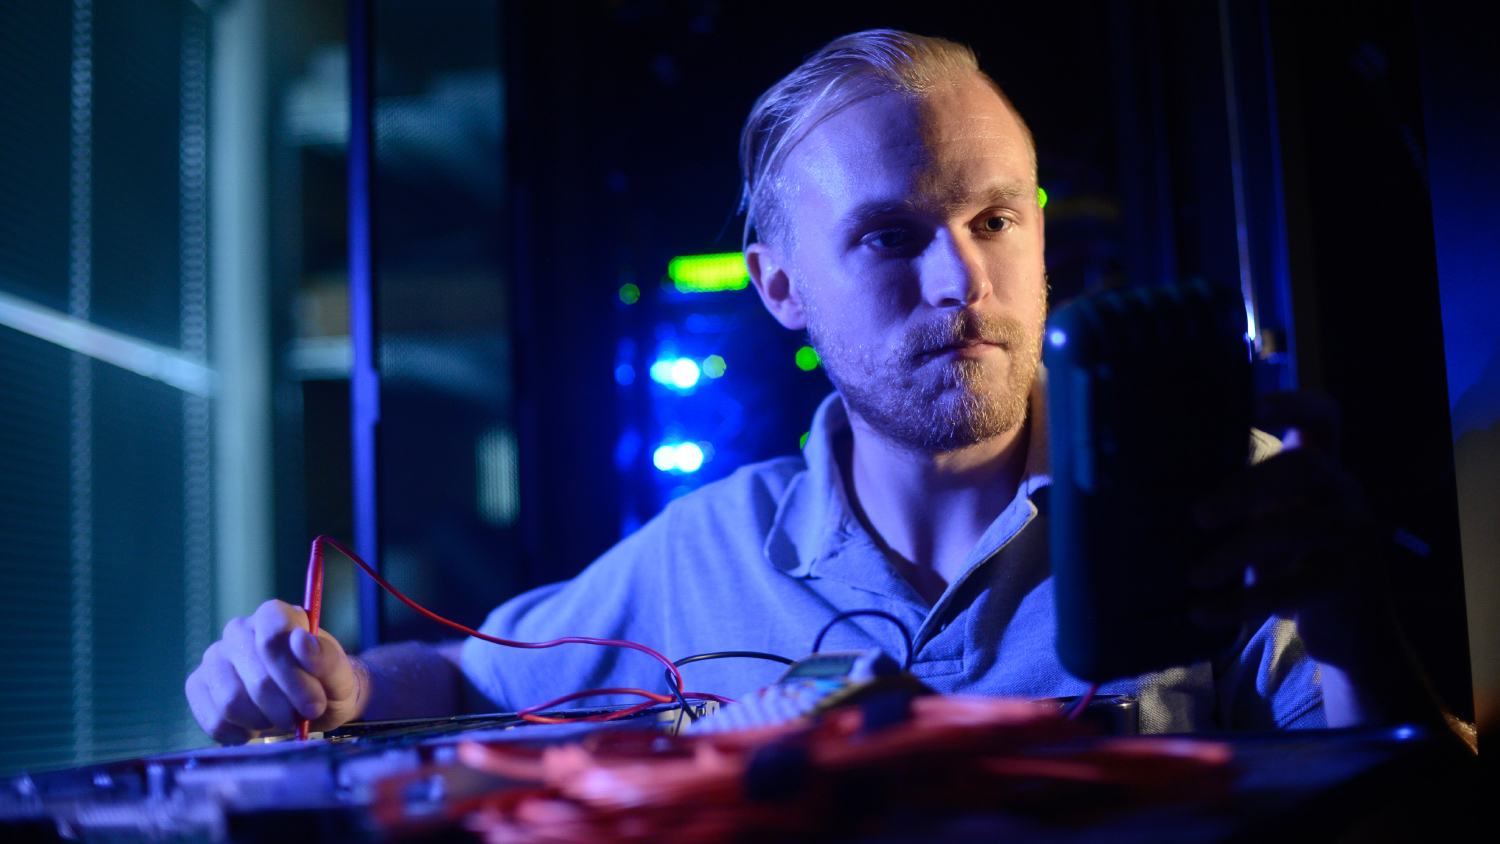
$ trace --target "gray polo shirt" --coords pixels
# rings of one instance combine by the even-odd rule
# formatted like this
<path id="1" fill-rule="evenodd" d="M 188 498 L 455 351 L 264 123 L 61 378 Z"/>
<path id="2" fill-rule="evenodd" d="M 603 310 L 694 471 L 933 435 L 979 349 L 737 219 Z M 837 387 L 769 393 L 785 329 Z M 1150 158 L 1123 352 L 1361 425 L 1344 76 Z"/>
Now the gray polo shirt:
<path id="1" fill-rule="evenodd" d="M 677 500 L 571 581 L 544 586 L 512 599 L 491 613 L 481 631 L 512 640 L 537 641 L 572 636 L 626 639 L 650 646 L 673 659 L 712 651 L 755 650 L 796 658 L 809 654 L 816 631 L 841 610 L 878 609 L 899 617 L 915 637 L 911 672 L 937 691 L 1041 698 L 1083 694 L 1087 684 L 1066 674 L 1053 647 L 1055 624 L 1044 510 L 1047 476 L 1041 419 L 1033 419 L 1026 473 L 1015 498 L 989 528 L 966 560 L 965 571 L 932 606 L 896 571 L 851 511 L 832 445 L 850 432 L 844 402 L 834 393 L 817 410 L 803 455 L 750 465 Z M 1324 726 L 1317 671 L 1290 622 L 1273 619 L 1246 635 L 1243 647 L 1217 664 L 1207 662 L 1106 684 L 1099 694 L 1139 694 L 1143 732 Z M 462 650 L 462 668 L 477 688 L 504 710 L 517 709 L 587 688 L 630 687 L 666 692 L 661 664 L 636 651 L 577 644 L 542 650 L 514 650 L 470 638 Z M 686 688 L 738 698 L 774 680 L 784 667 L 760 660 L 724 659 L 691 664 L 683 669 Z M 899 632 L 888 620 L 865 616 L 840 621 L 825 638 L 823 650 L 879 647 L 899 660 L 905 648 Z M 1276 449 L 1275 438 L 1256 437 L 1257 460 Z M 639 698 L 603 697 L 578 703 L 637 702 Z"/>

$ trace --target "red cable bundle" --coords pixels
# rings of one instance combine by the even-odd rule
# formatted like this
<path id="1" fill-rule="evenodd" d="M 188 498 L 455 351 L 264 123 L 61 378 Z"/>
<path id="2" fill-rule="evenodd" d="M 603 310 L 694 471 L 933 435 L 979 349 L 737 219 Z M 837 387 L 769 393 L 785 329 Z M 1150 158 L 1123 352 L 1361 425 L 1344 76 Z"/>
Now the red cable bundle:
<path id="1" fill-rule="evenodd" d="M 489 642 L 515 648 L 538 649 L 573 643 L 629 648 L 647 654 L 665 665 L 672 676 L 678 689 L 682 689 L 682 676 L 671 660 L 649 647 L 629 641 L 586 637 L 566 637 L 544 642 L 520 642 L 493 637 L 444 618 L 424 608 L 392 586 L 359 557 L 339 542 L 325 535 L 319 535 L 312 543 L 306 582 L 304 609 L 308 614 L 310 632 L 315 635 L 319 629 L 323 582 L 323 543 L 331 545 L 350 559 L 378 584 L 406 605 L 425 617 L 470 636 Z M 630 688 L 608 688 L 576 692 L 551 701 L 519 710 L 517 714 L 525 720 L 541 723 L 559 723 L 572 720 L 614 720 L 628 717 L 659 703 L 669 703 L 675 700 L 673 696 Z M 578 719 L 568 719 L 539 716 L 533 713 L 576 699 L 603 694 L 627 694 L 645 697 L 648 701 L 615 712 Z M 727 698 L 709 694 L 683 691 L 683 698 L 729 702 Z M 311 723 L 304 719 L 298 725 L 298 737 L 305 740 Z"/>
<path id="2" fill-rule="evenodd" d="M 1087 738 L 1088 729 L 1061 718 L 1055 707 L 1014 699 L 929 695 L 911 699 L 908 719 L 866 731 L 864 710 L 856 704 L 829 712 L 821 720 L 695 737 L 671 737 L 636 730 L 593 733 L 575 744 L 538 748 L 510 742 L 460 744 L 458 765 L 428 767 L 381 783 L 372 810 L 386 831 L 396 836 L 431 833 L 436 826 L 460 822 L 491 844 L 604 844 L 610 842 L 697 844 L 745 839 L 773 839 L 878 834 L 892 814 L 1008 810 L 1059 823 L 1074 823 L 1120 808 L 1171 802 L 1216 803 L 1227 796 L 1235 775 L 1229 745 L 1205 740 L 1169 737 Z M 447 782 L 443 807 L 410 804 L 411 784 Z M 485 787 L 473 781 L 473 770 L 500 777 Z"/>

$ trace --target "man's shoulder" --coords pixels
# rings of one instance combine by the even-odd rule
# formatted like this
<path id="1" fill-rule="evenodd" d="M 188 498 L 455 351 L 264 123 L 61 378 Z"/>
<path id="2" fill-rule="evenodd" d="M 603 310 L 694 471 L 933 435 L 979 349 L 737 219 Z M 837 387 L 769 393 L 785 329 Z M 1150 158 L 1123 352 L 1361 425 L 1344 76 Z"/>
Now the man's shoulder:
<path id="1" fill-rule="evenodd" d="M 650 570 L 653 577 L 676 569 L 676 563 L 685 563 L 691 572 L 707 571 L 700 565 L 708 554 L 721 564 L 712 568 L 720 577 L 731 560 L 749 561 L 762 559 L 764 544 L 787 492 L 807 468 L 801 457 L 784 457 L 742 466 L 729 475 L 676 498 L 638 530 L 630 534 L 587 569 L 580 579 L 631 576 Z"/>

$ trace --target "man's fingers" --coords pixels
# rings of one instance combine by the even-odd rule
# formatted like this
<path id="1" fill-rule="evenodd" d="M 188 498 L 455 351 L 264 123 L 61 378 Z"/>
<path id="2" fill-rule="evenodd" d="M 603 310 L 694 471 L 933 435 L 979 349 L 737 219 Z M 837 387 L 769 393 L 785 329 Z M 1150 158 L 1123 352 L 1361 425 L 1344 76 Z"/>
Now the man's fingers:
<path id="1" fill-rule="evenodd" d="M 278 696 L 270 687 L 263 687 L 267 679 L 279 692 L 279 698 L 292 713 L 291 720 L 285 723 L 277 719 L 281 713 L 261 707 L 282 728 L 291 729 L 297 719 L 320 717 L 327 705 L 327 696 L 319 679 L 307 670 L 291 649 L 291 637 L 299 632 L 306 636 L 306 629 L 297 625 L 298 621 L 305 621 L 305 613 L 288 605 L 273 607 L 269 601 L 252 618 L 255 644 L 259 665 L 239 665 L 241 675 L 258 704 L 262 696 L 274 703 Z M 250 685 L 252 681 L 263 686 L 258 689 Z"/>
<path id="2" fill-rule="evenodd" d="M 1342 424 L 1342 414 L 1337 402 L 1331 396 L 1305 391 L 1274 393 L 1259 397 L 1256 401 L 1255 416 L 1257 426 L 1270 431 L 1296 430 L 1301 445 L 1317 448 L 1330 453 L 1336 452 Z"/>
<path id="3" fill-rule="evenodd" d="M 250 703 L 232 669 L 223 661 L 208 660 L 190 675 L 185 685 L 191 712 L 200 725 L 214 740 L 224 744 L 240 744 L 254 736 L 256 730 L 270 725 Z M 230 681 L 226 683 L 220 671 L 228 670 Z"/>
<path id="4" fill-rule="evenodd" d="M 215 703 L 205 681 L 200 673 L 195 671 L 188 679 L 185 684 L 190 710 L 202 729 L 215 741 L 224 744 L 242 744 L 252 738 L 252 733 L 227 721 Z"/>
<path id="5" fill-rule="evenodd" d="M 250 730 L 264 730 L 273 727 L 272 722 L 263 711 L 255 705 L 237 672 L 228 662 L 216 661 L 203 667 L 204 677 L 216 708 L 228 722 Z"/>
<path id="6" fill-rule="evenodd" d="M 236 664 L 235 668 L 251 700 L 279 732 L 292 732 L 300 719 L 300 715 L 281 687 L 261 663 L 256 661 L 251 663 Z"/>
<path id="7" fill-rule="evenodd" d="M 317 678 L 325 694 L 328 706 L 352 700 L 356 693 L 356 679 L 350 659 L 336 638 L 321 629 L 315 637 L 302 629 L 292 632 L 290 639 L 292 650 L 303 667 Z"/>

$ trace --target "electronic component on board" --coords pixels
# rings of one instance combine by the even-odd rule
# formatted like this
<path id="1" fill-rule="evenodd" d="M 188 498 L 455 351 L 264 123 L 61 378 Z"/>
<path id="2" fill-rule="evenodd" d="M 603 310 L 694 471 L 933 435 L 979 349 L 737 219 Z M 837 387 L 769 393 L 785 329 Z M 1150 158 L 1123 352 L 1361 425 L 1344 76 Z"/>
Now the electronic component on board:
<path id="1" fill-rule="evenodd" d="M 710 716 L 692 723 L 683 730 L 684 734 L 697 735 L 774 725 L 818 714 L 834 707 L 853 702 L 875 692 L 896 689 L 922 694 L 931 692 L 911 675 L 903 671 L 896 661 L 878 649 L 817 653 L 795 663 L 775 682 L 761 690 L 736 702 L 722 706 Z"/>

